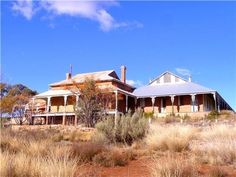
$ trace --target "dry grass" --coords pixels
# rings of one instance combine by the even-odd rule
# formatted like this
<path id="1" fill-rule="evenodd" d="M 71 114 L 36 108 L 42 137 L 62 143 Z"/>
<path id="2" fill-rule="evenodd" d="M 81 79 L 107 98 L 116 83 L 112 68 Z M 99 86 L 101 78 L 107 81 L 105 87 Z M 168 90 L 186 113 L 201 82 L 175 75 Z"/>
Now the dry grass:
<path id="1" fill-rule="evenodd" d="M 207 177 L 226 177 L 227 175 L 227 174 L 222 168 L 218 167 L 215 167 L 211 169 L 209 173 L 209 176 Z"/>
<path id="2" fill-rule="evenodd" d="M 77 157 L 79 157 L 81 161 L 85 162 L 89 162 L 92 161 L 93 157 L 98 154 L 104 152 L 106 150 L 104 146 L 100 144 L 90 143 L 91 142 L 87 142 L 85 143 L 74 143 L 71 148 L 71 150 L 72 156 Z"/>
<path id="3" fill-rule="evenodd" d="M 53 155 L 46 157 L 42 157 L 38 156 L 33 157 L 21 152 L 20 153 L 12 154 L 6 152 L 0 154 L 1 162 L 0 176 L 5 177 L 11 177 L 15 176 L 20 177 L 56 177 L 54 176 L 63 177 L 73 177 L 76 171 L 77 163 L 76 159 L 73 159 L 69 158 L 69 155 L 61 157 L 58 157 L 52 154 Z"/>
<path id="4" fill-rule="evenodd" d="M 223 165 L 226 164 L 232 164 L 236 167 L 236 127 L 228 125 L 215 125 L 217 126 L 210 127 L 202 130 L 200 134 L 199 135 L 199 141 L 198 141 L 192 145 L 191 149 L 196 155 L 202 163 L 219 164 Z"/>
<path id="5" fill-rule="evenodd" d="M 135 156 L 131 148 L 124 149 L 114 148 L 114 147 L 109 149 L 108 150 L 94 156 L 93 161 L 95 164 L 106 167 L 123 166 L 127 165 L 129 160 L 134 160 L 135 158 Z"/>
<path id="6" fill-rule="evenodd" d="M 152 161 L 151 168 L 151 176 L 154 177 L 197 177 L 198 175 L 196 168 L 197 169 L 193 162 L 186 160 L 182 157 L 179 157 L 171 155 L 167 155 L 166 157 L 162 158 L 154 157 Z"/>
<path id="7" fill-rule="evenodd" d="M 56 144 L 49 137 L 45 136 L 45 132 L 37 132 L 39 133 L 28 131 L 30 132 L 20 131 L 16 132 L 7 130 L 1 130 L 1 145 L 0 160 L 1 158 L 0 175 L 2 177 L 56 177 L 70 177 L 74 176 L 79 161 L 75 158 L 72 159 L 70 149 L 68 146 Z"/>
<path id="8" fill-rule="evenodd" d="M 195 136 L 196 130 L 196 129 L 190 126 L 185 126 L 177 125 L 179 126 L 174 125 L 166 126 L 159 126 L 155 124 L 151 126 L 150 131 L 146 138 L 147 145 L 152 149 L 155 150 L 159 150 L 164 151 L 168 150 L 174 152 L 180 152 L 184 150 L 188 150 L 191 140 L 193 140 Z"/>
<path id="9" fill-rule="evenodd" d="M 85 173 L 79 172 L 78 169 L 88 163 L 96 167 L 96 163 L 92 163 L 95 156 L 100 157 L 108 156 L 111 164 L 107 166 L 123 166 L 127 164 L 129 160 L 134 158 L 131 148 L 118 148 L 106 146 L 105 145 L 92 142 L 81 142 L 81 140 L 77 140 L 77 136 L 82 135 L 79 133 L 74 131 L 71 133 L 66 131 L 62 139 L 60 138 L 62 131 L 40 130 L 21 130 L 13 131 L 5 129 L 1 133 L 1 152 L 0 157 L 1 159 L 0 176 L 7 177 L 42 177 L 40 176 L 49 177 L 57 177 L 84 176 L 97 176 L 94 170 L 87 170 L 85 167 Z M 68 141 L 65 141 L 68 134 L 69 136 Z M 105 161 L 97 163 L 100 165 Z"/>
<path id="10" fill-rule="evenodd" d="M 197 163 L 203 163 L 225 165 L 234 165 L 236 168 L 236 127 L 231 125 L 219 125 L 194 128 L 193 126 L 180 124 L 166 124 L 162 125 L 152 124 L 146 137 L 144 140 L 135 141 L 131 146 L 126 146 L 118 144 L 112 145 L 108 145 L 106 140 L 103 136 L 95 140 L 91 138 L 91 132 L 67 131 L 41 130 L 30 130 L 26 131 L 22 130 L 16 131 L 2 130 L 0 137 L 0 148 L 1 146 L 0 157 L 1 162 L 0 169 L 0 176 L 7 177 L 39 177 L 43 176 L 48 177 L 54 177 L 81 176 L 94 177 L 99 175 L 98 169 L 102 166 L 125 166 L 131 160 L 135 159 L 139 151 L 143 151 L 140 156 L 149 156 L 154 154 L 159 154 L 160 158 L 155 157 L 151 166 L 151 172 L 153 177 L 191 177 L 198 176 L 196 171 Z M 207 175 L 210 177 L 224 177 L 223 169 L 214 168 Z M 172 155 L 167 154 L 172 153 Z"/>
<path id="11" fill-rule="evenodd" d="M 94 133 L 93 131 L 84 131 L 78 130 L 75 130 L 71 131 L 61 132 L 53 137 L 53 140 L 57 142 L 63 141 L 78 142 L 82 142 L 80 141 L 85 142 L 90 141 Z"/>
<path id="12" fill-rule="evenodd" d="M 78 177 L 101 177 L 101 172 L 102 170 L 100 166 L 93 165 L 91 166 L 85 166 L 83 165 L 79 167 L 77 172 L 75 176 Z"/>

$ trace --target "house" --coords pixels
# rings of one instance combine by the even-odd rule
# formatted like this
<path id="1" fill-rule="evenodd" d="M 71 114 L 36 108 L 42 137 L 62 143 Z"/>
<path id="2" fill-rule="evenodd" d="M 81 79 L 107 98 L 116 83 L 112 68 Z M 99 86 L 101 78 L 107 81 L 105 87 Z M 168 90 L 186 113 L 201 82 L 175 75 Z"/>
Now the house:
<path id="1" fill-rule="evenodd" d="M 36 102 L 39 98 L 44 104 L 34 106 L 34 112 L 32 115 L 33 119 L 39 117 L 44 118 L 47 125 L 48 124 L 64 124 L 62 125 L 77 124 L 78 122 L 78 118 L 75 112 L 80 96 L 79 88 L 83 88 L 83 84 L 86 79 L 93 79 L 95 82 L 97 87 L 104 91 L 111 98 L 108 103 L 106 109 L 106 113 L 115 115 L 119 113 L 126 113 L 129 109 L 134 110 L 135 108 L 135 97 L 132 92 L 134 91 L 134 87 L 126 83 L 126 67 L 122 65 L 121 70 L 121 80 L 118 76 L 114 70 L 103 71 L 90 73 L 78 74 L 72 77 L 70 73 L 66 73 L 66 79 L 55 83 L 50 84 L 50 89 L 47 91 L 39 94 L 34 97 L 32 103 Z"/>
<path id="2" fill-rule="evenodd" d="M 216 90 L 210 89 L 196 83 L 192 82 L 190 78 L 187 80 L 168 71 L 166 71 L 155 79 L 153 80 L 147 85 L 136 89 L 133 93 L 136 97 L 138 101 L 138 106 L 142 107 L 145 112 L 154 112 L 155 115 L 159 117 L 164 117 L 168 114 L 173 114 L 183 116 L 185 115 L 202 117 L 213 110 L 221 111 L 219 110 L 233 110 L 229 105 L 221 96 Z"/>
<path id="3" fill-rule="evenodd" d="M 103 71 L 90 73 L 78 74 L 72 77 L 70 72 L 66 74 L 66 79 L 55 83 L 50 84 L 50 89 L 47 91 L 36 95 L 33 99 L 33 103 L 38 102 L 33 108 L 34 112 L 31 117 L 35 118 L 40 117 L 45 119 L 46 124 L 61 124 L 66 125 L 73 124 L 77 124 L 79 119 L 75 112 L 80 96 L 79 88 L 83 88 L 83 84 L 86 79 L 93 79 L 95 82 L 97 87 L 104 91 L 111 98 L 108 103 L 106 109 L 106 113 L 115 115 L 128 112 L 128 110 L 134 110 L 138 107 L 142 107 L 145 112 L 153 112 L 156 117 L 164 117 L 169 114 L 173 114 L 183 116 L 187 114 L 191 116 L 203 116 L 213 110 L 232 110 L 228 103 L 224 100 L 216 90 L 210 89 L 200 85 L 191 81 L 191 79 L 187 80 L 170 72 L 165 72 L 152 81 L 147 85 L 136 89 L 132 86 L 126 83 L 126 66 L 121 66 L 121 75 L 120 79 L 114 70 Z M 42 100 L 40 102 L 36 100 Z"/>

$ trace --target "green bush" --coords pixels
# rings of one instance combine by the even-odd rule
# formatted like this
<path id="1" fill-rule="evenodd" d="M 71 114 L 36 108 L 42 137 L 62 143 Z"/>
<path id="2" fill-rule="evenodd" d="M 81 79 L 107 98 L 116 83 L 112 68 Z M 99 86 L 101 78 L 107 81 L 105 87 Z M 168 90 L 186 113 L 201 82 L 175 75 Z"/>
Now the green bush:
<path id="1" fill-rule="evenodd" d="M 219 112 L 214 110 L 215 111 L 211 111 L 207 116 L 208 119 L 212 120 L 213 119 L 217 119 L 218 115 L 219 117 Z"/>
<path id="2" fill-rule="evenodd" d="M 144 117 L 147 118 L 153 118 L 154 116 L 154 112 L 153 111 L 151 112 L 144 112 Z"/>
<path id="3" fill-rule="evenodd" d="M 143 112 L 141 110 L 137 110 L 133 115 L 129 114 L 122 116 L 118 116 L 116 119 L 109 117 L 96 125 L 97 132 L 103 134 L 110 143 L 124 143 L 130 145 L 136 140 L 142 139 L 145 135 L 147 131 L 148 127 L 148 120 L 143 116 Z"/>

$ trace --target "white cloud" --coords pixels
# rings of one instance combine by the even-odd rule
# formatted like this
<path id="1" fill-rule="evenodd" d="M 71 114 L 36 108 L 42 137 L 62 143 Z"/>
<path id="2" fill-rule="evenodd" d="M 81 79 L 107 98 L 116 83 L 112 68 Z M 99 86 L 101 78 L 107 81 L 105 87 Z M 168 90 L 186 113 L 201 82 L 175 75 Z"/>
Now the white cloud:
<path id="1" fill-rule="evenodd" d="M 34 13 L 33 8 L 33 4 L 32 0 L 18 0 L 14 2 L 13 2 L 12 6 L 12 10 L 13 10 L 23 15 L 26 19 L 31 20 L 32 17 Z"/>
<path id="2" fill-rule="evenodd" d="M 191 76 L 191 71 L 187 69 L 183 68 L 176 68 L 175 70 L 180 74 L 184 76 Z"/>
<path id="3" fill-rule="evenodd" d="M 113 17 L 108 13 L 104 10 L 103 9 L 99 11 L 97 15 L 97 18 L 100 24 L 100 28 L 104 31 L 108 31 L 115 27 L 115 23 Z"/>
<path id="4" fill-rule="evenodd" d="M 77 0 L 71 1 L 53 0 L 39 0 L 38 4 L 37 2 L 38 9 L 42 9 L 46 10 L 49 14 L 52 14 L 56 16 L 66 15 L 74 17 L 78 17 L 85 18 L 98 22 L 101 30 L 104 31 L 109 31 L 113 29 L 122 28 L 120 27 L 139 28 L 144 26 L 140 23 L 135 21 L 136 22 L 117 22 L 113 17 L 106 9 L 110 6 L 117 6 L 118 4 L 119 3 L 115 0 L 101 1 L 93 1 Z M 13 5 L 12 9 L 19 12 L 29 20 L 31 19 L 35 12 L 33 7 L 33 3 L 32 0 L 18 0 L 13 3 Z"/>
<path id="5" fill-rule="evenodd" d="M 53 13 L 55 15 L 68 15 L 74 17 L 80 17 L 85 18 L 96 21 L 99 23 L 101 30 L 105 31 L 109 31 L 113 28 L 114 28 L 116 23 L 114 19 L 105 9 L 106 5 L 108 4 L 112 5 L 113 3 L 111 2 L 112 4 L 108 3 L 111 1 L 106 2 L 92 1 L 62 1 L 58 0 L 54 1 L 48 0 L 43 0 L 41 4 L 43 8 L 47 10 L 49 13 Z"/>
<path id="6" fill-rule="evenodd" d="M 123 22 L 117 23 L 113 26 L 116 28 L 119 28 L 124 27 L 129 29 L 138 28 L 142 28 L 143 26 L 143 24 L 139 22 L 135 21 L 131 22 Z"/>
<path id="7" fill-rule="evenodd" d="M 143 83 L 141 81 L 137 80 L 136 81 L 134 80 L 126 80 L 126 83 L 132 86 L 139 87 L 143 86 Z"/>

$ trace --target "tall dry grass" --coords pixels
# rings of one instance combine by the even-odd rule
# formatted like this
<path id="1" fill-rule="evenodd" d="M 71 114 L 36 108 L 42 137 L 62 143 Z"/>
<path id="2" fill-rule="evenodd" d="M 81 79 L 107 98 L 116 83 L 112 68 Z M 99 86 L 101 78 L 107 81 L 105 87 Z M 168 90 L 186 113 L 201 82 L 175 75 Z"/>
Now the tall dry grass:
<path id="1" fill-rule="evenodd" d="M 168 125 L 162 126 L 155 124 L 150 127 L 150 130 L 146 138 L 146 142 L 149 148 L 153 150 L 157 150 L 166 151 L 168 150 L 174 152 L 180 152 L 184 150 L 188 150 L 191 142 L 195 137 L 197 130 L 197 129 L 190 126 L 176 125 Z"/>
<path id="2" fill-rule="evenodd" d="M 149 133 L 146 138 L 146 143 L 148 146 L 150 148 L 157 151 L 165 151 L 165 156 L 163 157 L 161 156 L 154 158 L 153 163 L 151 165 L 151 173 L 153 177 L 185 177 L 198 176 L 196 172 L 197 164 L 201 163 L 205 163 L 213 165 L 231 165 L 236 167 L 236 126 L 228 124 L 229 125 L 221 124 L 216 124 L 212 126 L 194 128 L 194 127 L 183 125 L 166 125 L 160 126 L 156 125 L 152 125 Z M 212 176 L 218 176 L 222 177 L 226 175 L 226 173 L 220 169 L 214 169 L 207 175 Z M 177 156 L 187 154 L 189 155 L 184 158 L 180 158 Z M 170 152 L 175 155 L 166 157 L 169 151 Z M 190 171 L 195 171 L 194 173 L 190 173 Z M 185 150 L 189 150 L 186 152 L 182 152 Z M 177 152 L 181 152 L 183 153 L 175 153 Z"/>
<path id="3" fill-rule="evenodd" d="M 197 171 L 197 167 L 195 163 L 183 157 L 179 157 L 172 154 L 168 154 L 168 155 L 162 158 L 156 157 L 153 158 L 151 164 L 150 172 L 152 177 L 195 177 L 199 176 Z"/>
<path id="4" fill-rule="evenodd" d="M 65 145 L 57 144 L 53 141 L 51 137 L 54 134 L 48 134 L 45 137 L 45 132 L 30 132 L 32 131 L 25 132 L 6 130 L 1 130 L 1 134 L 0 138 L 1 140 L 0 163 L 1 161 L 0 170 L 0 176 L 3 177 L 56 177 L 71 177 L 75 175 L 78 164 L 78 158 L 74 158 L 71 154 L 71 148 Z"/>
<path id="5" fill-rule="evenodd" d="M 61 158 L 59 158 L 56 156 L 41 157 L 39 156 L 33 157 L 21 152 L 20 153 L 12 154 L 7 153 L 9 152 L 2 153 L 1 151 L 0 156 L 1 160 L 0 175 L 2 177 L 11 177 L 15 176 L 20 177 L 56 177 L 54 176 L 61 177 L 73 177 L 76 171 L 77 163 L 76 159 L 71 159 L 68 155 Z"/>
<path id="6" fill-rule="evenodd" d="M 191 149 L 199 159 L 200 161 L 204 163 L 217 164 L 225 165 L 226 164 L 233 164 L 236 168 L 236 127 L 231 125 L 217 125 L 206 128 L 205 128 L 201 131 L 199 135 L 199 139 L 196 143 L 192 144 Z"/>

